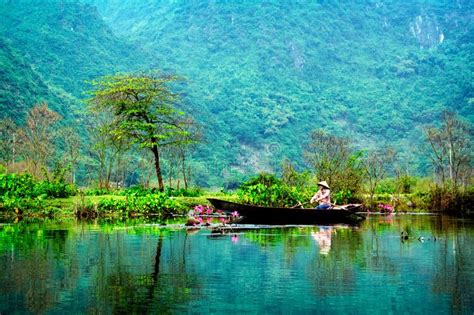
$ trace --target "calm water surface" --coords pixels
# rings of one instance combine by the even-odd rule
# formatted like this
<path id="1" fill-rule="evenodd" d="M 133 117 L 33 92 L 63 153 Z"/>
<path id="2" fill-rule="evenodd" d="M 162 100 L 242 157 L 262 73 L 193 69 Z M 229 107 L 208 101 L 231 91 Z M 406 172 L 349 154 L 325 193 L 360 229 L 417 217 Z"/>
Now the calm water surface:
<path id="1" fill-rule="evenodd" d="M 5 224 L 0 225 L 0 314 L 23 313 L 283 313 L 305 313 L 472 314 L 474 310 L 474 221 L 427 215 L 400 215 L 396 216 L 372 216 L 359 227 L 330 226 L 260 228 L 239 230 L 223 235 L 215 234 L 209 229 L 191 231 L 178 226 L 169 227 L 135 222 L 109 223 L 54 222 Z M 400 238 L 401 232 L 408 233 L 408 240 Z"/>

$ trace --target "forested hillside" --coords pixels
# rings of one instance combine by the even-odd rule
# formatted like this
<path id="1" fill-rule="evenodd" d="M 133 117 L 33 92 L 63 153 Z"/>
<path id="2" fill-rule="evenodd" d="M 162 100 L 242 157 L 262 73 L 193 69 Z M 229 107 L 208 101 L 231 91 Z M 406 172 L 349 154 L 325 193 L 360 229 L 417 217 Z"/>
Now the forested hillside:
<path id="1" fill-rule="evenodd" d="M 28 1 L 22 2 L 10 1 L 0 3 L 0 15 L 3 20 L 0 24 L 1 68 L 2 81 L 0 111 L 2 117 L 10 117 L 20 122 L 24 120 L 28 108 L 41 101 L 46 101 L 64 117 L 68 118 L 76 111 L 81 109 L 80 99 L 84 98 L 84 93 L 87 89 L 86 80 L 92 80 L 98 76 L 113 73 L 117 71 L 127 71 L 139 69 L 142 64 L 136 59 L 146 60 L 140 49 L 116 37 L 103 21 L 94 7 L 73 2 L 51 1 Z M 150 61 L 146 66 L 151 66 Z"/>
<path id="2" fill-rule="evenodd" d="M 97 3 L 106 21 L 117 33 L 137 41 L 160 56 L 162 69 L 174 71 L 188 77 L 189 83 L 186 92 L 206 128 L 213 131 L 209 136 L 216 143 L 211 147 L 225 160 L 232 160 L 240 166 L 246 158 L 255 157 L 249 163 L 262 168 L 271 160 L 280 161 L 284 155 L 297 160 L 303 142 L 309 131 L 315 128 L 324 128 L 335 134 L 353 136 L 361 147 L 379 146 L 384 143 L 399 146 L 407 159 L 416 159 L 418 145 L 422 139 L 421 126 L 437 120 L 441 111 L 446 108 L 456 111 L 470 121 L 474 119 L 472 108 L 473 78 L 473 3 L 468 1 L 368 2 L 306 2 L 200 3 L 175 4 L 150 1 L 110 1 Z"/>
<path id="3" fill-rule="evenodd" d="M 14 50 L 6 40 L 0 38 L 0 62 L 1 66 L 0 75 L 1 88 L 0 101 L 0 109 L 2 118 L 7 117 L 18 122 L 22 122 L 25 118 L 25 114 L 33 102 L 50 101 L 53 105 L 56 111 L 61 112 L 67 109 L 70 101 L 67 96 L 62 98 L 57 94 L 50 90 L 50 87 L 34 69 L 30 63 L 26 61 L 18 51 Z"/>
<path id="4" fill-rule="evenodd" d="M 424 163 L 420 146 L 423 140 L 423 125 L 436 123 L 444 109 L 455 111 L 470 122 L 474 121 L 473 103 L 473 25 L 473 1 L 356 1 L 345 3 L 334 1 L 262 2 L 159 2 L 153 1 L 85 0 L 81 3 L 72 1 L 22 2 L 15 4 L 4 2 L 0 7 L 2 21 L 0 25 L 2 75 L 1 108 L 2 116 L 13 116 L 20 121 L 23 109 L 40 99 L 48 99 L 62 115 L 71 102 L 77 107 L 83 92 L 90 87 L 83 82 L 104 74 L 141 69 L 158 69 L 184 76 L 188 80 L 178 88 L 183 96 L 183 105 L 203 127 L 205 141 L 194 153 L 194 173 L 202 185 L 212 183 L 217 178 L 228 178 L 261 170 L 275 170 L 286 156 L 296 164 L 303 164 L 302 151 L 310 130 L 323 128 L 332 134 L 352 137 L 359 148 L 371 148 L 386 144 L 394 146 L 410 171 L 423 171 Z"/>

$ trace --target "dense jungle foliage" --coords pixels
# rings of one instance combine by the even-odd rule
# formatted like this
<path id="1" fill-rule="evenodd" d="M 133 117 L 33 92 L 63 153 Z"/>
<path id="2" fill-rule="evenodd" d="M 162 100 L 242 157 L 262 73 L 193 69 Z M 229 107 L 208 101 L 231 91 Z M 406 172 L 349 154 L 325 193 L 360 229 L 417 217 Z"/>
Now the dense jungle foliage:
<path id="1" fill-rule="evenodd" d="M 206 127 L 213 131 L 207 134 L 212 145 L 207 145 L 200 153 L 229 163 L 237 170 L 273 170 L 279 167 L 273 163 L 287 157 L 301 164 L 302 142 L 313 128 L 323 128 L 335 135 L 352 135 L 359 147 L 372 148 L 388 142 L 398 148 L 404 161 L 410 164 L 410 171 L 424 171 L 427 165 L 419 150 L 421 127 L 437 120 L 440 112 L 448 107 L 472 122 L 473 30 L 470 17 L 474 5 L 468 1 L 418 1 L 409 3 L 401 1 L 376 1 L 343 3 L 332 1 L 264 2 L 188 3 L 179 5 L 144 1 L 118 1 L 106 3 L 96 0 L 99 10 L 116 33 L 134 40 L 159 55 L 162 69 L 174 71 L 191 79 L 184 92 Z"/>
<path id="2" fill-rule="evenodd" d="M 432 170 L 427 153 L 429 147 L 424 140 L 423 127 L 440 123 L 440 114 L 447 108 L 470 124 L 473 120 L 473 1 L 375 1 L 342 3 L 330 1 L 266 2 L 185 2 L 181 3 L 146 1 L 38 1 L 0 1 L 0 49 L 0 118 L 10 118 L 21 127 L 26 123 L 28 109 L 44 100 L 64 118 L 59 125 L 76 127 L 83 143 L 77 163 L 77 181 L 90 185 L 89 173 L 97 171 L 87 144 L 95 141 L 91 131 L 91 118 L 82 102 L 91 87 L 87 82 L 103 75 L 149 69 L 156 69 L 184 76 L 186 80 L 176 85 L 174 89 L 183 96 L 177 106 L 191 115 L 202 125 L 204 141 L 190 152 L 187 160 L 191 182 L 196 186 L 236 188 L 252 174 L 262 171 L 281 173 L 283 160 L 287 157 L 298 170 L 309 167 L 303 155 L 310 141 L 310 131 L 321 128 L 332 135 L 350 137 L 354 151 L 390 145 L 397 153 L 396 165 L 408 174 L 430 174 Z M 151 158 L 131 154 L 123 182 L 134 183 L 147 171 L 133 167 Z M 176 177 L 171 164 L 164 163 L 164 172 Z"/>

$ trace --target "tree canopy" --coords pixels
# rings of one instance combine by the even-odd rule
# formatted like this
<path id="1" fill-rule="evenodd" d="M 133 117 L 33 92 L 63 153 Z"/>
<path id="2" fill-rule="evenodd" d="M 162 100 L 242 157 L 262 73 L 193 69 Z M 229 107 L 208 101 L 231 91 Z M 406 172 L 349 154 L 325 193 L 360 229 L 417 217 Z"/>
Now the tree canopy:
<path id="1" fill-rule="evenodd" d="M 177 110 L 176 105 L 180 96 L 172 91 L 172 84 L 181 78 L 175 75 L 166 75 L 151 73 L 140 73 L 138 74 L 122 74 L 103 77 L 92 82 L 93 89 L 89 101 L 94 111 L 110 113 L 109 132 L 118 140 L 126 139 L 142 148 L 150 149 L 154 156 L 156 173 L 160 190 L 164 189 L 160 160 L 160 151 L 162 147 L 173 145 L 184 145 L 194 140 L 190 127 L 194 121 L 182 111 Z"/>

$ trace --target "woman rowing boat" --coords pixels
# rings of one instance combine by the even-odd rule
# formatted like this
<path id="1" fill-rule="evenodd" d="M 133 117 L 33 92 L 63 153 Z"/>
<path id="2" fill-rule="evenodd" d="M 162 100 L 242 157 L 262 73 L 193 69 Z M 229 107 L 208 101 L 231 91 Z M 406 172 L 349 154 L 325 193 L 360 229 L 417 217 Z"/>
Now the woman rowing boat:
<path id="1" fill-rule="evenodd" d="M 319 189 L 317 193 L 312 197 L 310 203 L 318 202 L 318 204 L 315 208 L 315 209 L 320 210 L 325 210 L 331 208 L 330 189 L 326 181 L 320 181 L 322 182 L 318 182 Z"/>

